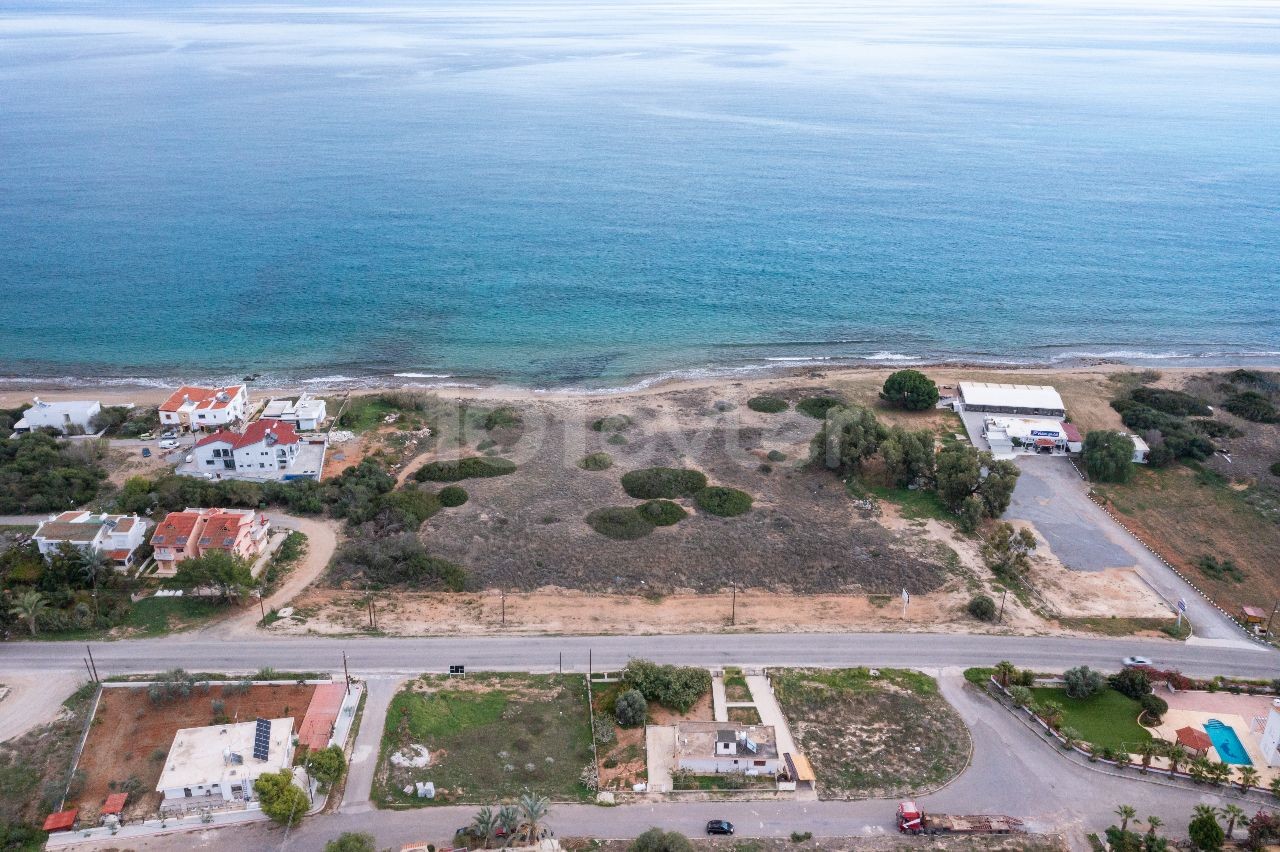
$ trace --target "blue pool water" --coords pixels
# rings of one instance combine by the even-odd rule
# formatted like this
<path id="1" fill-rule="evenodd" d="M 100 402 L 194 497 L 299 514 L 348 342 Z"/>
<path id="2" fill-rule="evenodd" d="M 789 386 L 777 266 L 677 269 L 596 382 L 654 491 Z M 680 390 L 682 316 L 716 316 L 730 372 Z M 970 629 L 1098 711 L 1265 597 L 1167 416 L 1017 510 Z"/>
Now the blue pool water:
<path id="1" fill-rule="evenodd" d="M 1210 720 L 1205 723 L 1204 728 L 1214 745 L 1222 762 L 1230 764 L 1245 765 L 1251 765 L 1251 760 L 1248 756 L 1238 736 L 1232 727 L 1218 720 Z"/>

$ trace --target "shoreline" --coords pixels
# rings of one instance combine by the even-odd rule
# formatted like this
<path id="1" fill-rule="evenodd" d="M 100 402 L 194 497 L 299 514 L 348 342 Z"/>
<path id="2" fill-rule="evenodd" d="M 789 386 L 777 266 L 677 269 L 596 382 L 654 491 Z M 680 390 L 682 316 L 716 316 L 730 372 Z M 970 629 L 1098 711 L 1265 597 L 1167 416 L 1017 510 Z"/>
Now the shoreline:
<path id="1" fill-rule="evenodd" d="M 267 377 L 245 382 L 245 377 L 194 379 L 134 377 L 0 377 L 0 407 L 12 407 L 38 396 L 61 399 L 92 397 L 109 406 L 132 402 L 142 405 L 156 405 L 181 384 L 247 384 L 250 396 L 283 396 L 310 393 L 317 396 L 362 395 L 393 391 L 416 391 L 467 399 L 516 401 L 601 400 L 721 387 L 766 387 L 784 383 L 819 385 L 911 368 L 944 376 L 1059 375 L 1103 374 L 1153 370 L 1172 376 L 1245 368 L 1270 369 L 1278 365 L 1224 360 L 1196 365 L 1166 364 L 1154 360 L 1130 361 L 1095 359 L 1077 362 L 1000 364 L 952 361 L 939 362 L 901 361 L 851 364 L 828 362 L 782 363 L 741 368 L 679 370 L 641 378 L 629 384 L 609 387 L 534 387 L 500 382 L 459 382 L 446 375 L 405 373 L 357 378 L 337 375 L 308 379 L 274 380 Z"/>

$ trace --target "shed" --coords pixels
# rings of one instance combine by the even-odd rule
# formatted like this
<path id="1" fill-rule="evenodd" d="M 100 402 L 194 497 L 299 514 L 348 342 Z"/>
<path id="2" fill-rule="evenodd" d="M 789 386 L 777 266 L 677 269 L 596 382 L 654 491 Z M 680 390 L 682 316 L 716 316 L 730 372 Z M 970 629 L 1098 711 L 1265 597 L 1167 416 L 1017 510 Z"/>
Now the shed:
<path id="1" fill-rule="evenodd" d="M 46 818 L 43 824 L 43 830 L 47 832 L 70 830 L 75 826 L 78 816 L 78 809 L 71 809 L 52 813 Z"/>
<path id="2" fill-rule="evenodd" d="M 128 793 L 113 793 L 107 797 L 100 812 L 100 816 L 117 815 L 121 814 L 127 801 Z"/>
<path id="3" fill-rule="evenodd" d="M 324 749 L 329 745 L 339 713 L 346 695 L 346 683 L 334 683 L 319 685 L 313 694 L 298 734 L 298 745 L 304 745 L 312 751 Z"/>
<path id="4" fill-rule="evenodd" d="M 1206 732 L 1197 728 L 1188 726 L 1178 729 L 1175 733 L 1177 742 L 1198 756 L 1203 756 L 1213 744 Z"/>
<path id="5" fill-rule="evenodd" d="M 1243 605 L 1241 609 L 1242 620 L 1247 624 L 1253 625 L 1256 624 L 1261 625 L 1268 619 L 1268 613 L 1264 610 L 1255 606 Z"/>

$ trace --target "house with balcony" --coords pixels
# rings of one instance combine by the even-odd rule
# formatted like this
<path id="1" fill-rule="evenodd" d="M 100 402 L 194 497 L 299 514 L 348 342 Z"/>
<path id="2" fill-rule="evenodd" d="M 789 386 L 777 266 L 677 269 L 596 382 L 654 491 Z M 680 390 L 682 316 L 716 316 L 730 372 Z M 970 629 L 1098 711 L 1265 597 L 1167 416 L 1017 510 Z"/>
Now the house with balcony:
<path id="1" fill-rule="evenodd" d="M 296 400 L 289 398 L 273 398 L 269 400 L 260 415 L 261 419 L 272 419 L 289 423 L 300 431 L 311 431 L 320 428 L 327 416 L 327 407 L 324 399 L 315 397 L 310 394 L 304 393 Z"/>
<path id="2" fill-rule="evenodd" d="M 266 549 L 271 525 L 265 516 L 251 509 L 188 508 L 181 512 L 171 512 L 160 522 L 151 538 L 158 576 L 172 576 L 182 560 L 201 556 L 212 551 L 223 551 L 247 561 L 254 561 Z"/>
<path id="3" fill-rule="evenodd" d="M 264 480 L 278 480 L 319 476 L 319 467 L 313 457 L 316 453 L 309 449 L 313 442 L 301 440 L 292 424 L 279 420 L 261 419 L 251 423 L 241 432 L 220 430 L 197 441 L 193 449 L 191 462 L 178 468 L 179 473 L 217 478 Z M 319 459 L 322 464 L 324 439 L 321 435 L 316 442 L 320 445 Z"/>
<path id="4" fill-rule="evenodd" d="M 63 545 L 71 545 L 87 552 L 103 553 L 119 568 L 133 567 L 138 548 L 144 543 L 146 522 L 136 515 L 94 514 L 88 511 L 72 510 L 55 515 L 40 523 L 33 537 L 41 554 L 47 559 L 54 555 Z"/>
<path id="5" fill-rule="evenodd" d="M 159 406 L 159 417 L 162 425 L 188 431 L 197 431 L 223 428 L 243 423 L 249 415 L 249 403 L 246 386 L 207 387 L 183 385 Z"/>

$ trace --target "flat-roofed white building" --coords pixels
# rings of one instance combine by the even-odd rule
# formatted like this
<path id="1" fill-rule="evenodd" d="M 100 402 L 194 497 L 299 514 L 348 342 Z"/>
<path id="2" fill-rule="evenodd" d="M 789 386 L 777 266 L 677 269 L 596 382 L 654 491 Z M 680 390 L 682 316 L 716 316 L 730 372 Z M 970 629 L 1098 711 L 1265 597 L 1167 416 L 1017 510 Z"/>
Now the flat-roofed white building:
<path id="1" fill-rule="evenodd" d="M 781 765 L 774 727 L 764 725 L 745 725 L 726 722 L 708 722 L 687 721 L 676 724 L 675 741 L 675 769 L 701 774 L 724 773 L 738 773 L 754 775 L 768 775 L 777 773 Z"/>
<path id="2" fill-rule="evenodd" d="M 958 386 L 959 405 L 966 411 L 1059 418 L 1065 417 L 1066 413 L 1062 399 L 1054 387 L 980 382 L 960 382 Z"/>
<path id="3" fill-rule="evenodd" d="M 259 739 L 257 721 L 177 730 L 155 790 L 164 794 L 162 808 L 170 809 L 247 800 L 253 798 L 252 785 L 259 776 L 292 767 L 294 753 L 293 736 L 293 718 L 264 720 L 265 736 Z"/>
<path id="4" fill-rule="evenodd" d="M 81 434 L 92 433 L 92 420 L 102 409 L 100 402 L 87 400 L 52 402 L 35 397 L 32 406 L 23 411 L 22 416 L 13 426 L 15 433 L 23 433 L 43 428 L 53 428 L 65 434 Z"/>
<path id="5" fill-rule="evenodd" d="M 327 415 L 326 400 L 304 393 L 296 400 L 285 398 L 273 398 L 268 401 L 259 419 L 273 419 L 291 423 L 297 430 L 308 431 L 320 428 Z"/>

